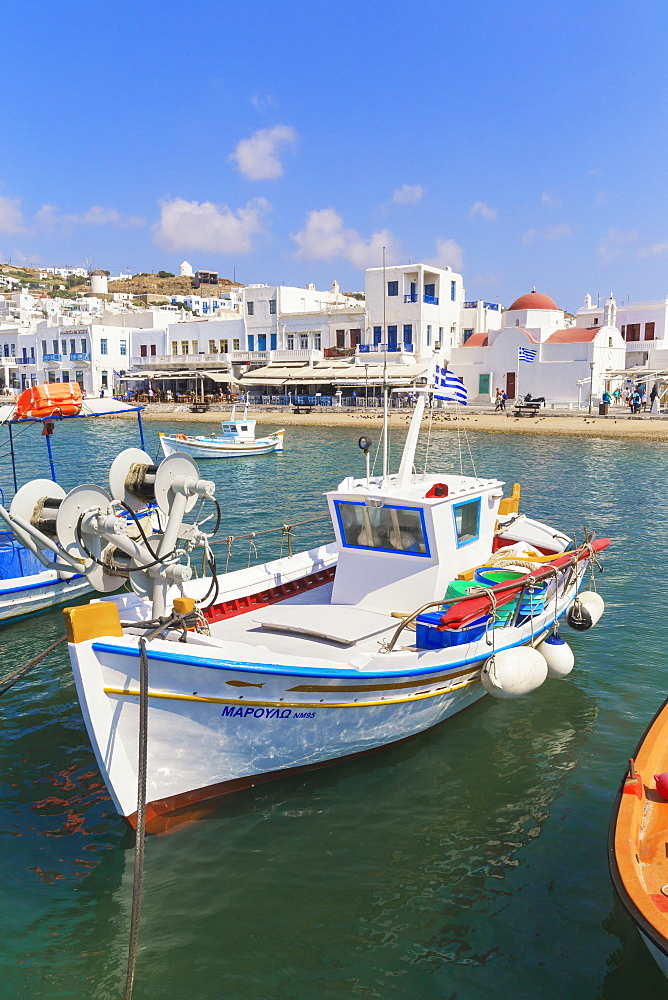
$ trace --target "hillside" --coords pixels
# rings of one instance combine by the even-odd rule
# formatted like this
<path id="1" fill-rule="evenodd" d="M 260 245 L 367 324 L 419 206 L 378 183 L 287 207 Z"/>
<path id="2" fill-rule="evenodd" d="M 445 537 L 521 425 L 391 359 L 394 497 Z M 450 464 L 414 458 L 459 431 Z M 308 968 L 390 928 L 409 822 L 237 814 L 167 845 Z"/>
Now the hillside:
<path id="1" fill-rule="evenodd" d="M 129 293 L 133 295 L 150 294 L 167 296 L 178 295 L 187 296 L 194 292 L 204 298 L 216 296 L 232 288 L 240 288 L 244 286 L 227 279 L 221 279 L 217 286 L 203 286 L 195 291 L 192 286 L 192 279 L 188 277 L 160 277 L 158 273 L 143 273 L 135 275 L 132 279 L 108 282 L 108 293 L 119 292 Z M 78 281 L 71 279 L 66 282 L 59 276 L 50 276 L 45 279 L 40 279 L 41 270 L 28 267 L 21 267 L 3 263 L 0 267 L 0 274 L 5 274 L 17 279 L 26 285 L 37 285 L 44 291 L 67 284 L 69 292 L 81 294 L 90 290 L 90 282 L 83 278 Z"/>
<path id="2" fill-rule="evenodd" d="M 169 296 L 174 295 L 186 296 L 194 293 L 204 298 L 216 296 L 230 289 L 244 287 L 227 279 L 221 279 L 217 286 L 203 286 L 198 289 L 192 289 L 192 278 L 179 276 L 162 278 L 156 273 L 135 275 L 132 279 L 108 282 L 108 292 L 123 292 L 137 295 L 146 293 Z"/>

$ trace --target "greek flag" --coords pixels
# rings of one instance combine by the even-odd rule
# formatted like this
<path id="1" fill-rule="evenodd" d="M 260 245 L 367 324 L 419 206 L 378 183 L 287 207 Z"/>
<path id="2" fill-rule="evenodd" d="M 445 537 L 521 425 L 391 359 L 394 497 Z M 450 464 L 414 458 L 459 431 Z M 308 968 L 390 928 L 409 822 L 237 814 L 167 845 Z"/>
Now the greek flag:
<path id="1" fill-rule="evenodd" d="M 537 353 L 537 350 L 533 350 L 520 347 L 518 349 L 518 355 L 519 361 L 524 361 L 528 363 L 535 361 Z"/>
<path id="2" fill-rule="evenodd" d="M 434 380 L 433 397 L 440 400 L 458 402 L 463 405 L 467 405 L 467 390 L 462 380 L 446 369 L 436 364 L 434 371 Z"/>

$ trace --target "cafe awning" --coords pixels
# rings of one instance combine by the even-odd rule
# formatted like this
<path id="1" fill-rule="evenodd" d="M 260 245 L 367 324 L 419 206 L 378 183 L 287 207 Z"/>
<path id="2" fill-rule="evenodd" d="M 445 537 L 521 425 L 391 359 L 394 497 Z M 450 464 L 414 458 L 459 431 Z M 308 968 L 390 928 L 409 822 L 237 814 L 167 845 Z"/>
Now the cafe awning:
<path id="1" fill-rule="evenodd" d="M 382 385 L 386 379 L 389 384 L 402 384 L 409 385 L 425 376 L 428 369 L 427 365 L 390 364 L 385 367 L 381 364 L 365 365 L 357 365 L 345 363 L 324 363 L 289 367 L 268 365 L 244 375 L 240 381 L 246 385 L 281 385 L 285 386 L 296 385 L 338 384 L 347 385 Z"/>
<path id="2" fill-rule="evenodd" d="M 143 381 L 203 378 L 207 378 L 217 383 L 234 382 L 238 382 L 238 380 L 231 372 L 221 371 L 199 371 L 177 371 L 173 372 L 155 371 L 149 371 L 138 374 L 129 374 L 119 377 L 118 381 Z"/>

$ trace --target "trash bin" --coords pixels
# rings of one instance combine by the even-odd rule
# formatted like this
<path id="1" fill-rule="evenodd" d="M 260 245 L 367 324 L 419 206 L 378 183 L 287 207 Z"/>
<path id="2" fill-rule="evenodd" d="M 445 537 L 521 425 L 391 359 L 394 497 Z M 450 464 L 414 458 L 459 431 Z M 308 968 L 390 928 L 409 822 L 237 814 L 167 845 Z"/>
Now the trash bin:
<path id="1" fill-rule="evenodd" d="M 609 403 L 605 403 L 601 402 L 599 405 L 599 415 L 603 416 L 608 415 Z"/>

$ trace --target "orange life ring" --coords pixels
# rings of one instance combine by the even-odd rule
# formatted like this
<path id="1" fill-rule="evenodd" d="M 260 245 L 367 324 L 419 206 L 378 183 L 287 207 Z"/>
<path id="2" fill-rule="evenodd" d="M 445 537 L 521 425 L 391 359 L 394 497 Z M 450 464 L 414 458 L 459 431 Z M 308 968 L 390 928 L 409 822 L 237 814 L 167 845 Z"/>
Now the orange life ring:
<path id="1" fill-rule="evenodd" d="M 184 433 L 180 433 L 175 435 L 175 439 L 182 440 L 187 440 L 187 435 L 183 434 Z"/>

